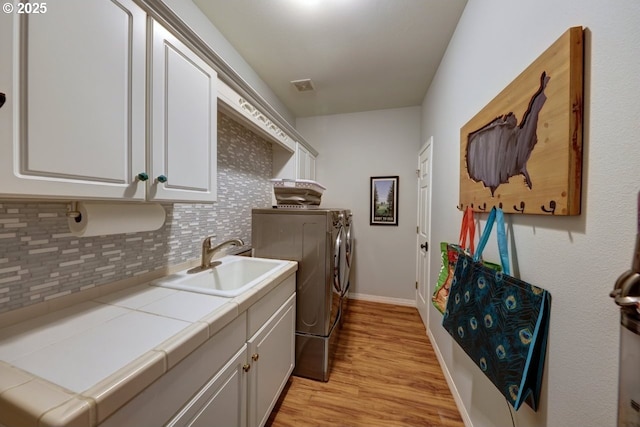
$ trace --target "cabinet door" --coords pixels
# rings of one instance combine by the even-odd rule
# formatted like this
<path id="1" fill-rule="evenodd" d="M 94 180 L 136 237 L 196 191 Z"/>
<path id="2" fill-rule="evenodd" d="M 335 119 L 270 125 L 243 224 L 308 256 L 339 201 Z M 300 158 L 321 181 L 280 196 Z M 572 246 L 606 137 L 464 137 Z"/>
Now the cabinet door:
<path id="1" fill-rule="evenodd" d="M 296 154 L 297 169 L 296 170 L 296 179 L 308 179 L 308 161 L 309 153 L 302 145 L 298 143 L 297 145 Z"/>
<path id="2" fill-rule="evenodd" d="M 153 39 L 151 56 L 152 72 L 152 87 L 149 103 L 151 110 L 151 126 L 149 200 L 155 200 L 212 202 L 216 200 L 216 182 L 217 160 L 216 150 L 217 132 L 217 74 L 208 64 L 159 24 L 151 20 Z"/>
<path id="3" fill-rule="evenodd" d="M 198 393 L 166 426 L 171 427 L 187 426 L 192 427 L 223 427 L 234 426 L 243 427 L 247 425 L 247 409 L 246 405 L 247 377 L 245 369 L 247 358 L 247 346 L 245 345 Z"/>
<path id="4" fill-rule="evenodd" d="M 31 3 L 40 13 L 20 14 L 16 12 L 0 14 L 0 92 L 5 93 L 7 102 L 0 110 L 0 195 L 19 196 L 144 199 L 144 185 L 135 181 L 136 174 L 144 171 L 145 119 L 145 78 L 146 14 L 130 0 L 66 0 L 47 4 L 46 10 L 39 8 L 45 3 Z"/>
<path id="5" fill-rule="evenodd" d="M 249 374 L 249 386 L 248 419 L 249 425 L 259 427 L 265 424 L 283 389 L 294 367 L 295 361 L 295 292 L 269 320 L 248 342 L 251 367 Z"/>
<path id="6" fill-rule="evenodd" d="M 309 153 L 308 160 L 308 179 L 312 180 L 316 180 L 316 157 L 310 154 Z"/>

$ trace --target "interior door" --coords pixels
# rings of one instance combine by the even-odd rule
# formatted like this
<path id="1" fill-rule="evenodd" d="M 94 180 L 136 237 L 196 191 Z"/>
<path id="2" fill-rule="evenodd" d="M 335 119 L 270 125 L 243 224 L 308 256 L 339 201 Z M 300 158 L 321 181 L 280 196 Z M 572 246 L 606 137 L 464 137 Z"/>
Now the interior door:
<path id="1" fill-rule="evenodd" d="M 428 313 L 430 298 L 429 272 L 430 260 L 430 244 L 429 240 L 430 228 L 430 211 L 431 167 L 432 139 L 431 137 L 420 150 L 418 160 L 418 215 L 417 238 L 417 273 L 416 284 L 417 288 L 416 297 L 416 301 L 417 307 L 425 325 L 427 325 Z"/>

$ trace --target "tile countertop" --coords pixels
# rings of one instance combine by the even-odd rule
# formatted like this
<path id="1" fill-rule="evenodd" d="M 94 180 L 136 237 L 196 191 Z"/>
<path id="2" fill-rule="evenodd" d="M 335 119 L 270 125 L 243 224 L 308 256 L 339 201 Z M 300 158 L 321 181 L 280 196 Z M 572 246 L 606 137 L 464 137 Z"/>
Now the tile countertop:
<path id="1" fill-rule="evenodd" d="M 235 298 L 226 298 L 153 286 L 147 283 L 99 297 L 0 329 L 0 424 L 8 427 L 25 426 L 75 425 L 90 427 L 97 425 L 157 379 L 298 269 L 297 263 L 289 262 L 254 287 Z"/>

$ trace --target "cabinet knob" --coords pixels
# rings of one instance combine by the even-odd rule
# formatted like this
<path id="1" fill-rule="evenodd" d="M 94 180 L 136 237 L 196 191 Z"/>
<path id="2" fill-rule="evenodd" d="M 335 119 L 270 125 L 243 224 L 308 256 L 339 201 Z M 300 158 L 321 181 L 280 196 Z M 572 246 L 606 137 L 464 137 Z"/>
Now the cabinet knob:
<path id="1" fill-rule="evenodd" d="M 246 364 L 243 365 L 243 370 L 244 372 L 248 372 L 250 370 L 251 366 L 252 365 Z"/>
<path id="2" fill-rule="evenodd" d="M 255 353 L 257 354 L 253 354 L 251 357 L 254 362 L 257 361 L 258 361 L 259 357 L 259 354 Z"/>
<path id="3" fill-rule="evenodd" d="M 147 181 L 149 178 L 148 174 L 144 172 L 142 172 L 137 175 L 137 179 L 141 181 Z"/>
<path id="4" fill-rule="evenodd" d="M 160 175 L 156 178 L 158 182 L 163 183 L 167 182 L 168 179 L 167 178 L 165 175 Z"/>

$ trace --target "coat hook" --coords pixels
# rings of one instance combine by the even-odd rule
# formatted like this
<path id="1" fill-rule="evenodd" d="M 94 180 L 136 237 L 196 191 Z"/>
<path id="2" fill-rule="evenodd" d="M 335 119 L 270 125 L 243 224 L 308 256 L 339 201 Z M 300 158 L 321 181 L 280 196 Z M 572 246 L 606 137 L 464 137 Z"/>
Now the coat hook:
<path id="1" fill-rule="evenodd" d="M 478 209 L 484 211 L 486 211 L 486 201 L 482 206 L 478 205 Z"/>
<path id="2" fill-rule="evenodd" d="M 522 200 L 520 203 L 520 208 L 519 208 L 514 205 L 514 207 L 513 207 L 515 211 L 523 213 L 525 208 L 525 204 Z"/>
<path id="3" fill-rule="evenodd" d="M 498 206 L 501 210 L 503 207 L 503 203 L 501 202 L 499 202 Z"/>
<path id="4" fill-rule="evenodd" d="M 553 200 L 552 199 L 549 203 L 549 205 L 550 209 L 547 209 L 543 204 L 541 207 L 542 211 L 549 213 L 550 213 L 553 215 L 555 214 L 556 204 L 557 203 Z"/>
<path id="5" fill-rule="evenodd" d="M 460 204 L 456 206 L 457 209 L 461 211 L 465 210 L 464 209 L 464 205 L 462 204 Z"/>

